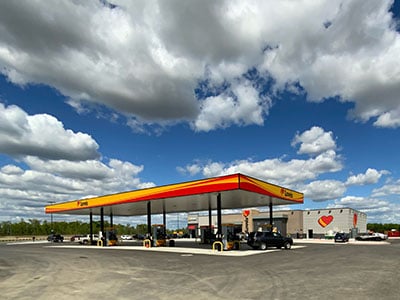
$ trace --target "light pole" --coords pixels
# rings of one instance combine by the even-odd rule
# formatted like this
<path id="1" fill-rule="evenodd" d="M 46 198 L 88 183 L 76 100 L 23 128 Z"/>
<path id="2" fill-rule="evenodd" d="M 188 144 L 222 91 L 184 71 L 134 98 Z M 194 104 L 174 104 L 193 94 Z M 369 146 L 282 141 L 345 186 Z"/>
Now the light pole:
<path id="1" fill-rule="evenodd" d="M 51 232 L 53 232 L 53 213 L 51 213 Z"/>
<path id="2" fill-rule="evenodd" d="M 51 233 L 53 233 L 53 213 L 49 214 L 51 215 Z M 50 204 L 54 204 L 56 202 L 52 201 L 46 201 L 46 203 Z"/>

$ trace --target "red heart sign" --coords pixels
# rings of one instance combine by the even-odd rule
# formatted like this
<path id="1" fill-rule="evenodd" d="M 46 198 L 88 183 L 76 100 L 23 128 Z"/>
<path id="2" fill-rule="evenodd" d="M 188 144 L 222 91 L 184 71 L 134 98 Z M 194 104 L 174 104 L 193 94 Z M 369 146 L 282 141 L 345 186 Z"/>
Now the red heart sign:
<path id="1" fill-rule="evenodd" d="M 327 215 L 329 216 L 321 216 L 318 220 L 319 225 L 324 228 L 325 227 L 331 223 L 333 221 L 334 217 L 331 215 Z"/>
<path id="2" fill-rule="evenodd" d="M 353 218 L 353 227 L 356 228 L 357 226 L 357 221 L 358 217 L 356 213 L 354 213 Z"/>

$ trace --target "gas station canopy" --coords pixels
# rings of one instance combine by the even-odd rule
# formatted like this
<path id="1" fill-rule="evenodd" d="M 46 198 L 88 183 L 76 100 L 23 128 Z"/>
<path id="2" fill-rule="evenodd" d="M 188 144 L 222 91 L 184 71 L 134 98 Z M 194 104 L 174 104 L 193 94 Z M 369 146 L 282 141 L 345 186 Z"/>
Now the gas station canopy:
<path id="1" fill-rule="evenodd" d="M 149 188 L 91 198 L 77 200 L 49 205 L 45 207 L 45 212 L 49 214 L 60 213 L 64 214 L 87 215 L 91 213 L 95 215 L 100 215 L 102 207 L 104 214 L 111 214 L 115 216 L 133 216 L 146 215 L 148 212 L 148 205 L 151 204 L 151 213 L 156 214 L 213 210 L 217 209 L 217 195 L 219 195 L 221 200 L 221 207 L 224 209 L 238 209 L 252 207 L 268 206 L 294 204 L 302 204 L 304 200 L 303 194 L 299 192 L 265 182 L 239 173 L 230 175 L 193 181 Z"/>

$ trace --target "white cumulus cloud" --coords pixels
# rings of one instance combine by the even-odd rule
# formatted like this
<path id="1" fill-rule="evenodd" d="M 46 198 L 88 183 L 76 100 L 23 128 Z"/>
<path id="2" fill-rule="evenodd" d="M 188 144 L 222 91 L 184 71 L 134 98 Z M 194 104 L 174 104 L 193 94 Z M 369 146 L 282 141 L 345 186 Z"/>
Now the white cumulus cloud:
<path id="1" fill-rule="evenodd" d="M 356 120 L 366 121 L 372 119 L 375 126 L 386 127 L 399 127 L 400 63 L 400 37 L 390 11 L 392 1 L 357 0 L 353 1 L 330 0 L 322 1 L 257 1 L 253 0 L 219 1 L 141 1 L 115 0 L 113 7 L 101 1 L 70 1 L 66 0 L 32 1 L 0 1 L 0 72 L 16 85 L 44 84 L 55 88 L 68 98 L 68 102 L 81 112 L 89 111 L 93 104 L 106 106 L 134 120 L 133 124 L 142 123 L 146 125 L 187 122 L 197 131 L 207 131 L 234 125 L 263 124 L 274 100 L 278 100 L 281 91 L 304 90 L 308 101 L 321 102 L 333 97 L 338 101 L 355 103 L 348 115 Z M 205 81 L 212 90 L 199 88 Z M 258 76 L 248 76 L 253 70 Z"/>
<path id="2" fill-rule="evenodd" d="M 316 180 L 303 187 L 302 191 L 304 192 L 304 196 L 314 201 L 323 201 L 336 199 L 343 196 L 346 191 L 346 188 L 343 182 L 336 180 Z"/>
<path id="3" fill-rule="evenodd" d="M 71 130 L 64 128 L 63 124 L 54 117 L 46 114 L 29 115 L 17 106 L 11 106 L 7 107 L 0 102 L 0 152 L 15 156 L 36 156 L 45 159 L 63 159 L 79 161 L 79 160 L 94 159 L 99 158 L 98 145 L 89 134 L 78 132 L 76 133 Z"/>
<path id="4" fill-rule="evenodd" d="M 249 159 L 240 160 L 229 162 L 204 162 L 206 163 L 197 162 L 180 168 L 181 173 L 185 171 L 190 174 L 201 173 L 206 177 L 210 177 L 236 173 L 243 173 L 275 184 L 282 185 L 293 188 L 307 181 L 316 179 L 319 175 L 327 173 L 333 173 L 339 171 L 343 168 L 341 156 L 331 149 L 335 144 L 328 147 L 319 147 L 319 155 L 305 159 L 296 159 L 286 160 L 279 158 L 256 161 Z M 330 137 L 331 133 L 325 132 L 322 128 L 318 128 L 319 136 L 326 136 Z M 299 136 L 308 135 L 309 130 Z M 310 142 L 306 139 L 305 143 Z M 300 148 L 304 145 L 301 143 Z"/>
<path id="5" fill-rule="evenodd" d="M 374 184 L 378 182 L 382 175 L 387 174 L 388 174 L 388 171 L 382 170 L 384 171 L 379 171 L 375 169 L 368 168 L 366 172 L 363 174 L 359 174 L 350 176 L 346 181 L 346 185 L 361 185 Z"/>
<path id="6" fill-rule="evenodd" d="M 389 196 L 393 197 L 397 199 L 400 199 L 400 180 L 395 180 L 397 181 L 390 181 L 386 183 L 386 184 L 379 188 L 377 188 L 372 191 L 372 195 L 375 197 L 380 197 Z"/>
<path id="7" fill-rule="evenodd" d="M 201 112 L 194 123 L 195 129 L 201 131 L 209 131 L 216 128 L 224 128 L 229 126 L 233 123 L 239 125 L 244 125 L 255 124 L 262 125 L 264 115 L 268 110 L 271 104 L 267 102 L 264 103 L 265 108 L 259 103 L 261 102 L 258 91 L 248 82 L 242 83 L 231 89 L 232 94 L 221 94 L 217 96 L 209 97 L 202 101 L 200 108 L 201 108 Z"/>
<path id="8" fill-rule="evenodd" d="M 30 115 L 17 106 L 6 107 L 0 103 L 0 152 L 16 159 L 14 164 L 10 163 L 0 168 L 0 209 L 0 221 L 4 215 L 22 218 L 42 218 L 44 213 L 43 207 L 50 202 L 61 202 L 90 196 L 101 195 L 155 186 L 153 182 L 142 182 L 139 176 L 145 167 L 133 163 L 111 158 L 104 162 L 101 158 L 96 141 L 89 135 L 84 133 L 75 133 L 71 130 L 65 129 L 63 124 L 54 117 L 46 114 Z"/>
<path id="9" fill-rule="evenodd" d="M 315 126 L 310 129 L 300 134 L 296 134 L 292 142 L 292 147 L 300 143 L 300 147 L 298 151 L 299 154 L 317 155 L 323 152 L 330 150 L 336 150 L 336 144 L 333 138 L 332 132 L 327 132 L 323 129 L 319 127 Z"/>

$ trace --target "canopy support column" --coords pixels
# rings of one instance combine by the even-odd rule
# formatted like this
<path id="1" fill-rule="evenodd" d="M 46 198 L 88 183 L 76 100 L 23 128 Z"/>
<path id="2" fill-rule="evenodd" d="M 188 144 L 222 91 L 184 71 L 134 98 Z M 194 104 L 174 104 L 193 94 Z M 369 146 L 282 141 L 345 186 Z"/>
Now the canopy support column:
<path id="1" fill-rule="evenodd" d="M 164 224 L 163 231 L 164 237 L 166 237 L 166 215 L 165 202 L 163 205 L 163 226 Z"/>
<path id="2" fill-rule="evenodd" d="M 147 202 L 147 233 L 150 238 L 151 235 L 151 225 L 152 227 L 151 220 L 151 202 L 149 202 L 151 201 Z"/>
<path id="3" fill-rule="evenodd" d="M 272 201 L 270 201 L 269 206 L 269 210 L 270 222 L 271 232 L 273 229 L 273 208 Z"/>
<path id="4" fill-rule="evenodd" d="M 102 206 L 100 209 L 100 218 L 101 216 L 100 220 L 101 234 L 101 238 L 103 241 L 103 247 L 105 243 L 104 243 L 106 236 L 105 238 L 104 225 L 104 209 Z"/>
<path id="5" fill-rule="evenodd" d="M 112 230 L 113 224 L 113 214 L 114 213 L 110 212 L 110 226 Z"/>
<path id="6" fill-rule="evenodd" d="M 218 228 L 217 235 L 217 239 L 220 241 L 222 241 L 222 216 L 221 199 L 221 195 L 222 194 L 218 193 L 217 198 L 217 224 Z"/>
<path id="7" fill-rule="evenodd" d="M 94 244 L 93 243 L 93 214 L 91 210 L 90 212 L 90 216 L 89 214 L 90 221 L 89 219 L 90 225 L 89 223 L 90 229 L 89 227 L 90 231 L 90 245 Z"/>
<path id="8" fill-rule="evenodd" d="M 211 234 L 212 226 L 212 212 L 210 200 L 209 200 L 208 219 L 209 227 L 208 227 L 210 231 Z"/>

